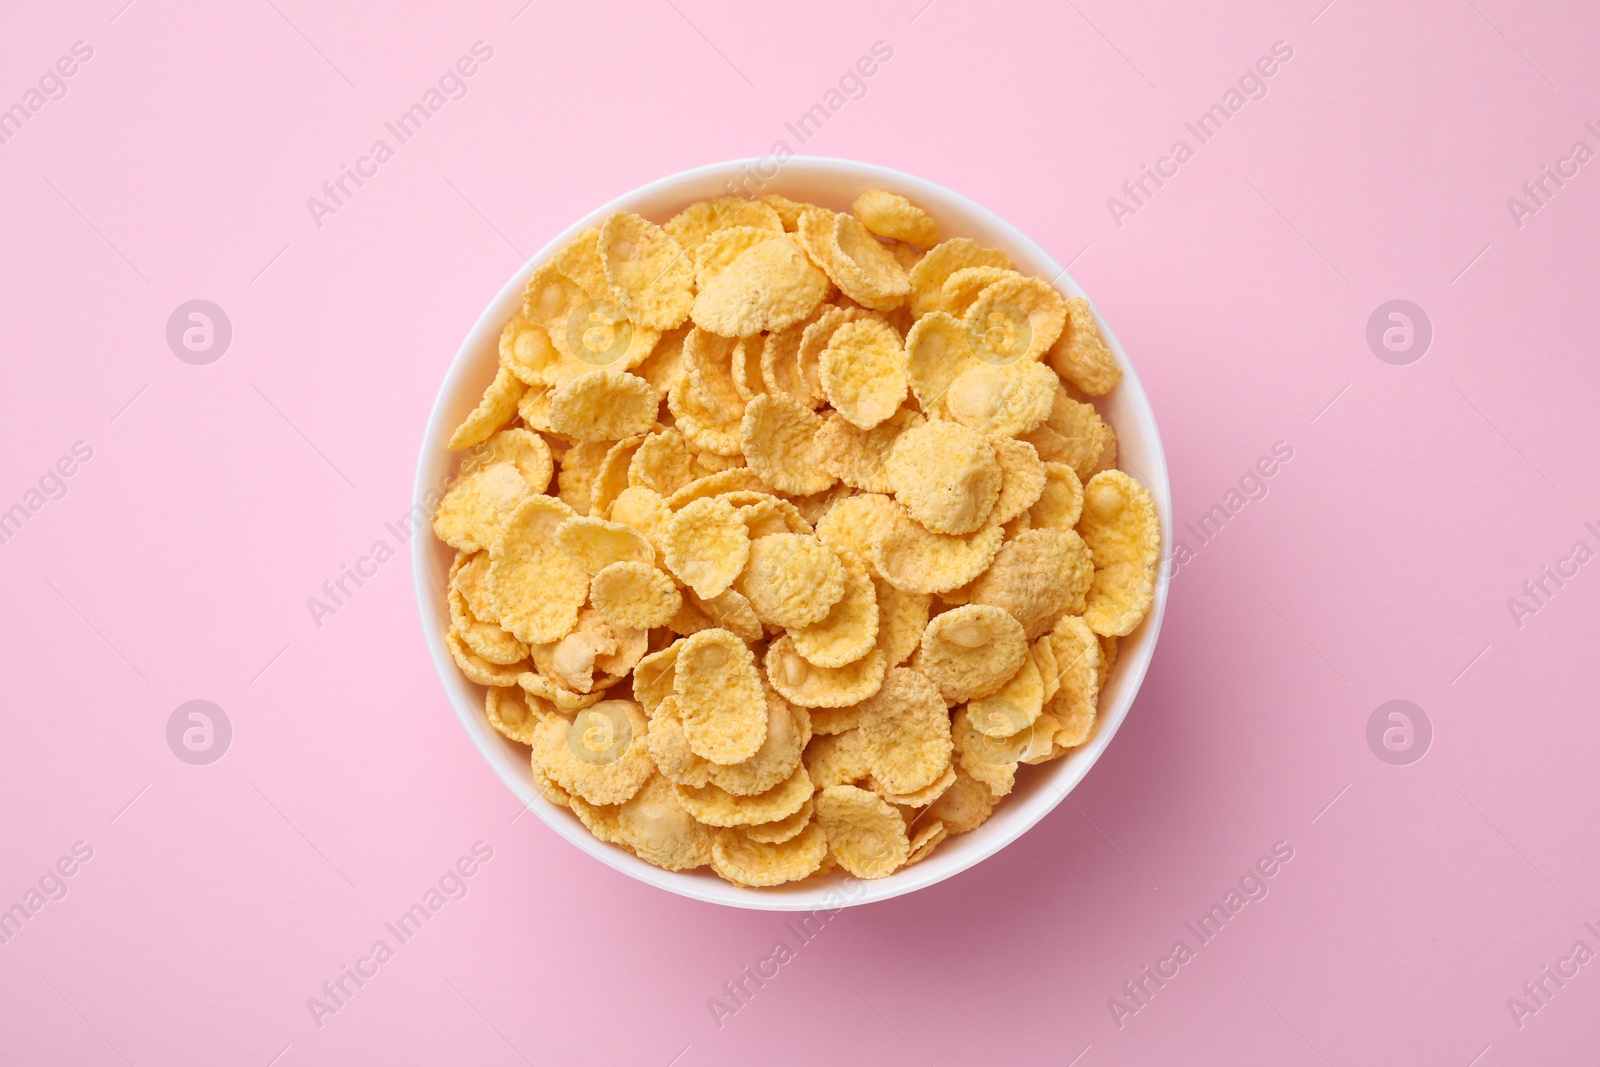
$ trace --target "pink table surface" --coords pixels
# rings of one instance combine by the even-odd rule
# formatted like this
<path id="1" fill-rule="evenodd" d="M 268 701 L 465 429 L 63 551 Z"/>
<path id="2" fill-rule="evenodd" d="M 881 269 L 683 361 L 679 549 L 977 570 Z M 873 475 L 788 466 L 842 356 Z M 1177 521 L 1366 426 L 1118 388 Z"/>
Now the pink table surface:
<path id="1" fill-rule="evenodd" d="M 711 1064 L 833 1062 L 916 1064 L 1595 1064 L 1600 1052 L 1600 858 L 1595 847 L 1600 517 L 1593 312 L 1600 243 L 1600 17 L 1591 5 L 1480 0 L 1005 4 L 952 1 L 764 6 L 694 0 L 586 5 L 500 0 L 424 5 L 95 0 L 7 12 L 0 108 L 18 102 L 0 148 L 6 253 L 1 259 L 0 509 L 23 506 L 0 549 L 6 693 L 0 776 L 0 907 L 23 906 L 0 950 L 0 1062 L 23 1064 Z M 1161 645 L 1130 720 L 1070 803 L 981 867 L 912 897 L 840 914 L 804 941 L 778 915 L 724 910 L 651 891 L 583 856 L 518 808 L 456 724 L 426 657 L 403 550 L 317 621 L 306 602 L 381 541 L 397 551 L 424 417 L 458 341 L 507 275 L 573 217 L 648 180 L 707 161 L 768 153 L 779 140 L 792 152 L 868 159 L 945 183 L 1002 213 L 1071 266 L 1135 358 L 1163 427 L 1186 562 L 1175 578 Z M 168 718 L 196 698 L 222 707 L 233 731 L 224 759 L 192 766 L 168 748 Z M 167 345 L 168 316 L 194 298 L 222 307 L 233 337 L 221 360 L 193 366 Z M 1433 341 L 1393 353 L 1366 340 L 1373 311 L 1397 298 L 1423 309 Z M 481 42 L 471 78 L 445 79 L 438 112 L 403 145 L 385 129 Z M 382 137 L 394 151 L 330 214 L 306 205 Z M 404 943 L 386 928 L 442 879 L 452 897 Z M 1412 731 L 1369 746 L 1368 720 L 1388 700 L 1412 701 Z M 1292 457 L 1249 500 L 1228 494 L 1279 441 Z M 316 1013 L 307 1002 L 358 964 L 370 975 Z M 786 126 L 842 88 L 804 146 Z M 893 54 L 866 80 L 840 79 L 878 42 Z M 1228 121 L 1203 142 L 1186 126 L 1220 102 Z M 1220 503 L 1228 522 L 1205 543 L 1186 528 Z M 1220 903 L 1229 922 L 1205 941 L 1190 926 Z"/>

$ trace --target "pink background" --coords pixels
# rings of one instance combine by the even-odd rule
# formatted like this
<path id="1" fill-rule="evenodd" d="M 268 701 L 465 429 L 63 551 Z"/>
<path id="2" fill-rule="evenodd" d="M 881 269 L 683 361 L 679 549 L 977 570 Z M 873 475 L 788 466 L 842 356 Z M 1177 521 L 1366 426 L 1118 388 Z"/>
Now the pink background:
<path id="1" fill-rule="evenodd" d="M 0 35 L 1 108 L 82 39 L 94 54 L 0 151 L 7 224 L 1 287 L 0 510 L 18 502 L 78 440 L 94 454 L 0 551 L 6 673 L 0 908 L 19 900 L 79 840 L 94 854 L 0 951 L 0 1062 L 93 1064 L 437 1062 L 690 1065 L 844 1059 L 901 1064 L 1588 1064 L 1600 1040 L 1600 961 L 1590 961 L 1519 1027 L 1506 1002 L 1600 927 L 1594 642 L 1600 566 L 1586 566 L 1518 628 L 1506 602 L 1600 523 L 1592 311 L 1600 242 L 1600 163 L 1589 163 L 1519 228 L 1505 202 L 1600 124 L 1593 9 L 1489 0 L 1172 3 L 741 5 L 690 0 L 622 5 L 475 0 L 399 14 L 390 5 L 113 0 L 51 5 Z M 1151 675 L 1120 736 L 1068 804 L 983 866 L 914 896 L 839 915 L 803 947 L 778 915 L 724 910 L 651 891 L 575 851 L 518 806 L 469 744 L 431 673 L 402 551 L 319 629 L 305 604 L 406 510 L 423 421 L 455 347 L 507 275 L 574 217 L 648 180 L 708 161 L 767 153 L 780 138 L 793 150 L 880 162 L 943 183 L 995 209 L 1070 265 L 1135 359 L 1162 425 L 1179 524 L 1196 521 L 1278 440 L 1295 454 L 1251 504 L 1178 573 Z M 494 50 L 466 87 L 319 229 L 305 204 L 479 39 Z M 1280 39 L 1294 57 L 1120 229 L 1105 204 Z M 305 1005 L 478 840 L 494 857 L 320 1029 Z M 1106 1002 L 1156 960 L 1277 841 L 1295 850 L 1269 886 L 1119 1029 Z M 235 336 L 220 362 L 186 365 L 165 344 L 167 316 L 194 297 L 225 308 Z M 197 697 L 224 707 L 235 735 L 219 763 L 190 767 L 167 748 L 167 717 Z M 1396 297 L 1425 308 L 1435 339 L 1418 363 L 1381 363 L 1364 340 L 1369 314 Z M 1392 767 L 1368 750 L 1368 716 L 1397 697 L 1420 705 L 1435 731 L 1424 760 Z M 786 128 L 881 39 L 894 54 L 803 148 Z M 706 1004 L 782 938 L 797 954 L 719 1029 Z"/>

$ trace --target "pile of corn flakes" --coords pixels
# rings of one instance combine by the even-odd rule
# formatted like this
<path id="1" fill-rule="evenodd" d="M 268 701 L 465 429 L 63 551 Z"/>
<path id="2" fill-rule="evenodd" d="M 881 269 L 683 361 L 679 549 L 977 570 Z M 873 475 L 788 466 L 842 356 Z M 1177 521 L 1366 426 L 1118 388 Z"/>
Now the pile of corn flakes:
<path id="1" fill-rule="evenodd" d="M 458 552 L 449 577 L 449 647 L 465 676 L 487 687 L 485 714 L 498 733 L 530 748 L 534 779 L 596 836 L 669 871 L 707 867 L 740 887 L 773 886 L 836 869 L 878 879 L 925 858 L 948 836 L 975 830 L 1013 788 L 1020 767 L 1058 758 L 1089 739 L 1118 640 L 1138 627 L 1152 603 L 1160 554 L 1159 519 L 1150 493 L 1116 466 L 1116 436 L 1088 399 L 1114 390 L 1122 377 L 1087 304 L 1015 270 L 1005 253 L 961 237 L 940 242 L 937 220 L 899 194 L 870 189 L 845 214 L 776 196 L 698 201 L 662 224 L 622 211 L 573 238 L 529 278 L 523 308 L 503 327 L 496 378 L 449 442 L 467 455 L 435 514 L 434 533 Z"/>

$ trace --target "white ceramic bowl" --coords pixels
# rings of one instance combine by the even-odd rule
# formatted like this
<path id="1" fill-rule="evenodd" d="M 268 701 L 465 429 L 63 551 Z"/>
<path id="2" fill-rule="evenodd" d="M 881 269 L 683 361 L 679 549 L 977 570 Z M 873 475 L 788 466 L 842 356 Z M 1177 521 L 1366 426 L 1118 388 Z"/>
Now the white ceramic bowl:
<path id="1" fill-rule="evenodd" d="M 527 749 L 500 736 L 488 723 L 483 710 L 484 689 L 468 681 L 456 667 L 443 640 L 449 624 L 446 584 L 453 551 L 424 531 L 412 540 L 415 582 L 425 639 L 451 705 L 480 752 L 514 794 L 556 833 L 600 861 L 640 881 L 690 898 L 748 909 L 805 911 L 885 900 L 932 885 L 973 866 L 1013 842 L 1059 804 L 1083 778 L 1114 737 L 1135 698 L 1154 651 L 1168 593 L 1171 500 L 1166 465 L 1153 413 L 1134 369 L 1111 329 L 1101 320 L 1101 332 L 1125 373 L 1120 386 L 1095 404 L 1119 435 L 1119 465 L 1151 490 L 1163 521 L 1163 558 L 1153 607 L 1138 631 L 1121 641 L 1117 663 L 1101 695 L 1097 730 L 1091 741 L 1060 760 L 1020 770 L 1015 791 L 999 803 L 990 819 L 973 832 L 948 838 L 928 859 L 884 879 L 862 881 L 837 871 L 828 877 L 768 889 L 738 888 L 704 869 L 684 873 L 664 871 L 593 837 L 571 812 L 544 799 L 533 782 Z M 444 446 L 453 429 L 475 405 L 496 371 L 498 334 L 520 305 L 527 276 L 569 238 L 618 210 L 629 210 L 662 222 L 692 201 L 728 194 L 745 175 L 744 195 L 775 193 L 845 211 L 861 190 L 877 187 L 901 193 L 935 216 L 943 238 L 962 236 L 1006 251 L 1021 272 L 1050 279 L 1069 296 L 1083 292 L 1050 255 L 1003 219 L 955 192 L 907 174 L 859 162 L 798 156 L 784 162 L 774 177 L 755 183 L 775 165 L 751 158 L 706 166 L 654 181 L 578 219 L 513 275 L 472 327 L 445 376 L 426 428 L 416 475 L 415 500 L 423 501 L 446 485 L 459 459 Z"/>

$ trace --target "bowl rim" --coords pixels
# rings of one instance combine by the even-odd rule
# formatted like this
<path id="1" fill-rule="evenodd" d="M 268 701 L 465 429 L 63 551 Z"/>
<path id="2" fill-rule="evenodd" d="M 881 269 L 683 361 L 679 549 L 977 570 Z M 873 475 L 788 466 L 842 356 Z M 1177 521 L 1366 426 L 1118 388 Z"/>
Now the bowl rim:
<path id="1" fill-rule="evenodd" d="M 411 539 L 412 574 L 419 618 L 435 671 L 448 700 L 478 752 L 517 799 L 560 836 L 595 859 L 639 881 L 690 899 L 749 910 L 796 912 L 830 910 L 893 899 L 949 879 L 1004 850 L 1060 805 L 1096 764 L 1126 718 L 1140 690 L 1156 648 L 1168 598 L 1173 537 L 1170 483 L 1158 424 L 1137 372 L 1113 330 L 1094 308 L 1101 334 L 1124 373 L 1115 400 L 1132 408 L 1148 453 L 1137 474 L 1155 499 L 1164 538 L 1152 607 L 1137 631 L 1143 635 L 1132 655 L 1119 655 L 1116 701 L 1111 709 L 1100 709 L 1093 738 L 1070 755 L 1054 762 L 1043 802 L 1036 798 L 994 827 L 993 841 L 952 862 L 935 864 L 940 854 L 881 880 L 860 880 L 847 875 L 798 889 L 737 887 L 712 874 L 665 871 L 593 836 L 581 823 L 511 771 L 503 759 L 504 739 L 489 726 L 482 710 L 481 687 L 462 676 L 446 646 L 433 586 L 435 562 L 443 545 L 431 535 L 431 503 L 421 509 L 427 515 Z M 430 409 L 419 450 L 412 497 L 414 508 L 444 491 L 428 474 L 454 425 L 444 423 L 487 343 L 497 340 L 512 294 L 520 293 L 533 270 L 573 236 L 619 210 L 626 210 L 663 193 L 726 176 L 759 174 L 763 192 L 780 191 L 787 173 L 791 182 L 808 172 L 822 179 L 855 178 L 928 202 L 949 201 L 966 214 L 968 223 L 1052 271 L 1052 286 L 1073 296 L 1087 296 L 1063 266 L 1029 236 L 990 209 L 953 190 L 920 177 L 880 165 L 832 157 L 792 155 L 778 161 L 775 177 L 764 177 L 774 157 L 742 157 L 692 168 L 653 180 L 615 198 L 573 222 L 518 267 L 475 320 L 449 364 Z M 476 695 L 464 700 L 466 686 Z"/>

